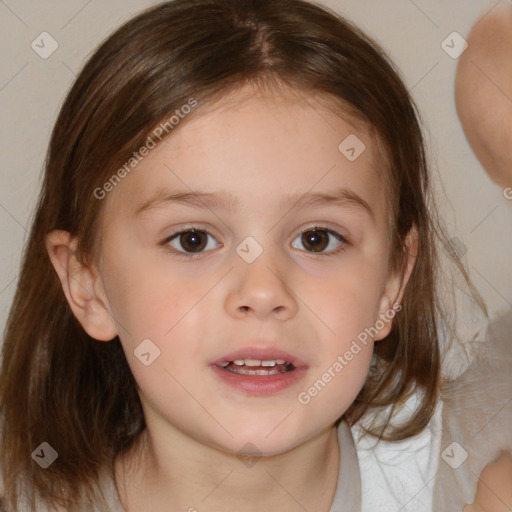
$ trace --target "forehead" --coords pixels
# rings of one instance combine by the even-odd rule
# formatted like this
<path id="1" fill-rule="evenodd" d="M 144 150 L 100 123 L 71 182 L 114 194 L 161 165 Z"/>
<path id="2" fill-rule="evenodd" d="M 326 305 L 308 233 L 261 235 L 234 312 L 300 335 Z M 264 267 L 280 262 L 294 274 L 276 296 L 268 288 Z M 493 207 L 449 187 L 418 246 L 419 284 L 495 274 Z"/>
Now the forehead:
<path id="1" fill-rule="evenodd" d="M 329 98 L 285 88 L 273 91 L 256 89 L 252 86 L 245 86 L 215 102 L 197 107 L 201 110 L 176 129 L 143 159 L 136 169 L 130 173 L 116 189 L 109 200 L 117 211 L 127 211 L 142 204 L 160 189 L 170 191 L 178 188 L 182 190 L 226 191 L 236 199 L 236 208 L 269 208 L 273 208 L 284 194 L 333 191 L 342 187 L 348 188 L 364 198 L 380 218 L 386 213 L 382 176 L 384 172 L 384 162 L 375 138 L 365 125 L 345 113 Z"/>

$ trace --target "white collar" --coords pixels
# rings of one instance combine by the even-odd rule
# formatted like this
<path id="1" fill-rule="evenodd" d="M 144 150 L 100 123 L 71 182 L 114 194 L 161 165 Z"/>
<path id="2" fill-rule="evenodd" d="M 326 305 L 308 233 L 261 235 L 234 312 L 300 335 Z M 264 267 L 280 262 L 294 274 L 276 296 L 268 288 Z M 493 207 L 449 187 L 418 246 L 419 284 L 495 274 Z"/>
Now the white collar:
<path id="1" fill-rule="evenodd" d="M 334 498 L 329 512 L 361 512 L 361 478 L 357 454 L 351 430 L 344 419 L 338 427 L 338 440 L 340 451 L 340 460 L 338 480 Z"/>

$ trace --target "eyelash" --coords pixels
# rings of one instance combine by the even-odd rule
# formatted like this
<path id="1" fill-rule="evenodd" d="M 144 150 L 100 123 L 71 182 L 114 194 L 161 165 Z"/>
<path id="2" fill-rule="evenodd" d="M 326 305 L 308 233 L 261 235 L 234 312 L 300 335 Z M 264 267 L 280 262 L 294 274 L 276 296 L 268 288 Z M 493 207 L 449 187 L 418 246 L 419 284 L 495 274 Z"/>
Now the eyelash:
<path id="1" fill-rule="evenodd" d="M 294 239 L 301 236 L 305 233 L 315 231 L 325 232 L 342 244 L 337 248 L 328 252 L 300 251 L 307 252 L 312 257 L 318 259 L 327 256 L 333 256 L 345 250 L 350 243 L 344 236 L 333 230 L 323 226 L 312 226 L 300 232 Z M 176 232 L 170 235 L 159 244 L 166 247 L 177 256 L 186 259 L 194 259 L 209 251 L 189 252 L 183 252 L 168 245 L 170 242 L 181 235 L 190 232 L 205 233 L 213 238 L 213 236 L 205 230 L 195 227 L 192 227 Z M 330 241 L 329 239 L 328 244 L 329 246 Z"/>

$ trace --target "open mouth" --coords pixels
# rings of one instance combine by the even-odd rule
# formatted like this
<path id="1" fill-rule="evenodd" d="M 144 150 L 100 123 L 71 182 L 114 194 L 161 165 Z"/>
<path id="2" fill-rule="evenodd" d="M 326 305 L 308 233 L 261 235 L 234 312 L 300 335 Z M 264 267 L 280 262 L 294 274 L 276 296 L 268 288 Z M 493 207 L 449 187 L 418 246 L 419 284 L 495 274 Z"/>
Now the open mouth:
<path id="1" fill-rule="evenodd" d="M 238 359 L 233 361 L 225 361 L 219 364 L 220 367 L 227 371 L 241 375 L 260 376 L 274 375 L 289 372 L 295 369 L 295 366 L 291 363 L 282 359 L 270 360 L 242 359 Z"/>
<path id="2" fill-rule="evenodd" d="M 215 375 L 223 383 L 240 392 L 250 396 L 267 396 L 275 394 L 297 385 L 304 378 L 309 366 L 304 361 L 289 353 L 275 347 L 247 346 L 233 352 L 229 353 L 214 361 L 210 365 Z"/>

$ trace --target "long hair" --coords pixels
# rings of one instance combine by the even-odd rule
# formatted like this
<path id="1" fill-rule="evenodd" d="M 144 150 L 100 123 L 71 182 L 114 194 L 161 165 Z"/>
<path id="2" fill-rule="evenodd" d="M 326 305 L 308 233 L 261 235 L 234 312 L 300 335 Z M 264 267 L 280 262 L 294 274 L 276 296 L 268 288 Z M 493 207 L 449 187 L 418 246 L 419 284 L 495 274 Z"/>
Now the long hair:
<path id="1" fill-rule="evenodd" d="M 423 391 L 421 406 L 404 425 L 371 431 L 379 439 L 399 440 L 420 432 L 432 417 L 440 386 L 439 314 L 436 291 L 437 239 L 445 235 L 435 218 L 423 138 L 416 108 L 399 74 L 379 46 L 344 19 L 324 7 L 300 0 L 173 0 L 147 10 L 124 24 L 99 46 L 76 79 L 62 107 L 52 133 L 45 165 L 44 180 L 24 255 L 17 289 L 5 330 L 0 378 L 0 475 L 5 487 L 5 506 L 15 509 L 19 496 L 26 496 L 30 503 L 58 504 L 70 510 L 88 510 L 95 499 L 94 490 L 102 467 L 113 469 L 114 457 L 131 447 L 146 424 L 134 381 L 118 338 L 106 343 L 91 339 L 73 316 L 45 249 L 45 236 L 54 229 L 65 230 L 78 239 L 77 256 L 82 263 L 94 260 L 103 202 L 97 193 L 143 145 L 155 128 L 193 99 L 198 105 L 177 125 L 178 130 L 202 111 L 202 107 L 248 83 L 270 87 L 285 84 L 303 93 L 324 96 L 342 116 L 352 116 L 374 132 L 383 151 L 382 165 L 389 209 L 392 268 L 401 271 L 405 261 L 405 238 L 413 226 L 418 230 L 420 245 L 417 261 L 389 336 L 376 344 L 368 379 L 344 417 L 352 425 L 372 408 L 401 403 L 416 387 Z M 42 442 L 47 442 L 58 452 L 58 459 L 43 472 L 30 455 Z"/>

